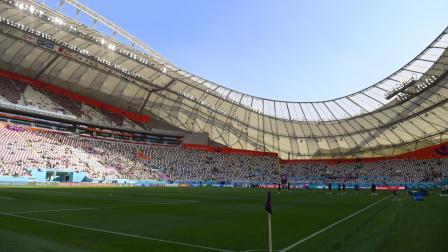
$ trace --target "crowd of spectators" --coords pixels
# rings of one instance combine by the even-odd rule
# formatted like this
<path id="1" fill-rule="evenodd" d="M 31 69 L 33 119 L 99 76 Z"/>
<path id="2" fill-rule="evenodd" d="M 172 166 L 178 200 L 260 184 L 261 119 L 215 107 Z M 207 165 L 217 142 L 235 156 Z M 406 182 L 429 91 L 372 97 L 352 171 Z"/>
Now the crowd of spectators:
<path id="1" fill-rule="evenodd" d="M 0 128 L 0 175 L 27 176 L 29 168 L 43 168 L 61 170 L 84 171 L 89 178 L 104 179 L 124 178 L 129 179 L 152 179 L 192 181 L 270 181 L 275 177 L 278 159 L 274 157 L 269 157 L 230 155 L 185 149 L 179 145 L 154 145 L 116 141 L 80 136 L 72 133 L 35 130 L 31 131 L 16 127 L 12 128 Z"/>
<path id="2" fill-rule="evenodd" d="M 327 162 L 286 164 L 282 166 L 282 173 L 287 174 L 290 181 L 305 183 L 402 183 L 425 182 L 439 182 L 444 178 L 448 178 L 448 159 L 434 159 L 420 160 L 403 159 L 399 160 L 389 160 L 370 162 L 360 162 L 331 164 Z"/>
<path id="3" fill-rule="evenodd" d="M 270 156 L 250 156 L 233 154 L 215 153 L 191 149 L 186 149 L 180 145 L 153 145 L 134 142 L 126 142 L 102 139 L 78 135 L 73 133 L 25 129 L 19 127 L 0 128 L 0 175 L 21 176 L 29 176 L 28 172 L 29 168 L 42 168 L 60 170 L 81 171 L 86 173 L 89 178 L 98 179 L 114 179 L 118 178 L 138 180 L 152 179 L 157 180 L 190 181 L 229 181 L 268 182 L 277 183 L 280 175 L 286 175 L 290 182 L 309 183 L 386 183 L 439 182 L 444 178 L 448 178 L 448 159 L 412 160 L 387 160 L 367 163 L 359 162 L 332 164 L 325 162 L 284 164 L 280 166 L 278 158 Z"/>
<path id="4" fill-rule="evenodd" d="M 203 151 L 184 149 L 180 146 L 176 147 L 166 147 L 156 146 L 149 149 L 149 153 L 154 160 L 153 164 L 163 172 L 171 180 L 194 181 L 247 181 L 270 182 L 277 177 L 278 171 L 275 167 L 278 167 L 278 160 L 276 157 L 256 156 L 249 156 L 207 152 Z"/>

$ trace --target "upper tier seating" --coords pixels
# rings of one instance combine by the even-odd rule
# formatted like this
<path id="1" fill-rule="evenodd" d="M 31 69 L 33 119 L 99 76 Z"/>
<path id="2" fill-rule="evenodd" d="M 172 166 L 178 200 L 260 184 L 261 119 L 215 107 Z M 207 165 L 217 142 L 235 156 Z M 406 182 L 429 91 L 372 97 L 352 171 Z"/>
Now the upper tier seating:
<path id="1" fill-rule="evenodd" d="M 35 109 L 73 116 L 78 118 L 78 119 L 97 124 L 116 127 L 118 128 L 123 127 L 136 130 L 144 130 L 144 127 L 141 126 L 120 115 L 113 113 L 101 108 L 95 108 L 63 96 L 54 94 L 44 90 L 39 90 L 31 86 L 28 86 L 20 82 L 4 78 L 0 78 L 0 101 L 7 102 Z"/>
<path id="2" fill-rule="evenodd" d="M 17 104 L 18 103 L 20 99 L 22 94 L 26 87 L 24 84 L 0 77 L 0 100 L 8 101 L 12 103 Z"/>
<path id="3" fill-rule="evenodd" d="M 64 110 L 69 112 L 77 117 L 81 117 L 82 116 L 81 103 L 78 102 L 69 98 L 59 95 L 54 94 L 46 91 L 40 91 L 43 93 L 54 102 L 60 105 Z"/>

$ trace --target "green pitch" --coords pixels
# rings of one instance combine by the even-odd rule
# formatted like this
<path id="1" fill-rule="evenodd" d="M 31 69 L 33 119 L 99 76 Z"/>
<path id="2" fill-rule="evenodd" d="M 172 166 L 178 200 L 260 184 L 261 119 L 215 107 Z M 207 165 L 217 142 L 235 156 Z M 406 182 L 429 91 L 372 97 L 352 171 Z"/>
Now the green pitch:
<path id="1" fill-rule="evenodd" d="M 264 207 L 266 191 L 258 189 L 185 188 L 0 188 L 0 251 L 193 251 L 267 251 L 267 217 Z M 346 195 L 328 195 L 322 191 L 297 190 L 279 193 L 273 189 L 273 248 L 277 251 L 287 248 L 292 251 L 448 251 L 448 197 L 441 197 L 435 192 L 423 202 L 415 202 L 407 195 L 401 193 L 398 200 L 393 200 L 389 192 L 380 192 L 380 196 L 370 196 L 368 191 L 359 193 L 348 191 Z"/>

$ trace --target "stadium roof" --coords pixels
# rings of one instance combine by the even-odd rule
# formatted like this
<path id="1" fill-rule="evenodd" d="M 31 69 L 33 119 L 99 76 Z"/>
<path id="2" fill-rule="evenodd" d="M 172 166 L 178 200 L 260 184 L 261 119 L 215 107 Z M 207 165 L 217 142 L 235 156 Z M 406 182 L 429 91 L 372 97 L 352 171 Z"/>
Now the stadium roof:
<path id="1" fill-rule="evenodd" d="M 432 43 L 406 65 L 382 80 L 356 93 L 330 100 L 314 102 L 281 101 L 257 97 L 242 93 L 204 79 L 179 68 L 165 59 L 151 48 L 110 21 L 74 0 L 62 0 L 59 7 L 71 5 L 73 16 L 34 1 L 0 0 L 0 63 L 2 69 L 15 72 L 77 92 L 133 111 L 148 113 L 181 129 L 196 132 L 207 132 L 212 140 L 230 147 L 278 152 L 283 158 L 331 158 L 384 156 L 398 154 L 445 141 L 448 124 L 447 99 L 447 65 L 448 29 L 444 30 Z M 92 24 L 80 23 L 78 18 L 81 13 L 91 18 Z"/>

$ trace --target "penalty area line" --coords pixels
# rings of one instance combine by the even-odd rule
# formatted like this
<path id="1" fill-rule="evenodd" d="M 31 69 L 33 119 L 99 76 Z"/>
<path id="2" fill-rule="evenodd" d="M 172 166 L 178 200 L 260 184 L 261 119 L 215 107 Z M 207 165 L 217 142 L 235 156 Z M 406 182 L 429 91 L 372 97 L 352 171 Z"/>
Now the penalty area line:
<path id="1" fill-rule="evenodd" d="M 296 242 L 283 249 L 279 250 L 281 252 L 285 252 L 290 250 L 299 245 L 323 232 L 324 232 L 341 223 L 357 215 L 374 206 L 391 197 L 393 195 L 389 195 L 361 209 L 330 225 Z"/>
<path id="2" fill-rule="evenodd" d="M 33 221 L 46 223 L 58 225 L 68 227 L 79 229 L 92 231 L 110 234 L 127 237 L 140 239 L 147 240 L 176 245 L 195 248 L 212 251 L 228 252 L 232 252 L 234 251 L 205 246 L 188 243 L 184 242 L 174 241 L 162 239 L 151 237 L 144 236 L 113 231 L 102 229 L 94 228 L 83 226 L 76 225 L 55 221 L 24 216 L 19 215 L 15 214 L 1 213 L 3 215 L 24 219 Z"/>

